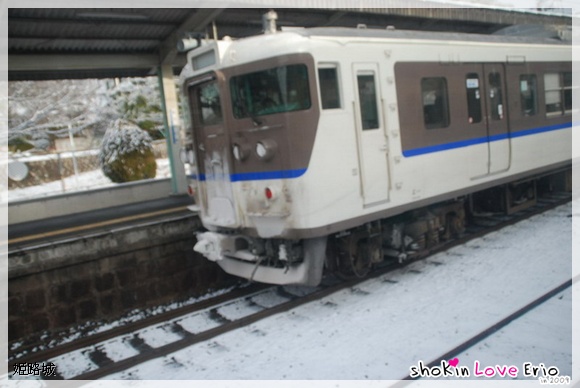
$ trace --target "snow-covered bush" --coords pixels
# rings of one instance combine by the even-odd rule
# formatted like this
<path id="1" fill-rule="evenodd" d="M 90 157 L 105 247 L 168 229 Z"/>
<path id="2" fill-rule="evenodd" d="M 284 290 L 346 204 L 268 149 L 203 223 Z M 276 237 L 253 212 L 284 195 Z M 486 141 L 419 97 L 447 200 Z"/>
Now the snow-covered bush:
<path id="1" fill-rule="evenodd" d="M 151 138 L 148 133 L 142 130 L 136 125 L 126 120 L 118 119 L 113 124 L 106 132 L 103 138 L 99 156 L 100 163 L 102 171 L 112 181 L 118 183 L 154 178 L 156 174 L 157 167 L 151 143 Z"/>
<path id="2" fill-rule="evenodd" d="M 132 121 L 137 124 L 140 128 L 148 132 L 154 141 L 163 138 L 163 111 L 161 105 L 158 80 L 154 77 L 148 77 L 146 78 L 127 78 L 120 80 L 110 95 L 111 102 L 116 105 L 116 110 L 121 113 L 121 117 Z"/>

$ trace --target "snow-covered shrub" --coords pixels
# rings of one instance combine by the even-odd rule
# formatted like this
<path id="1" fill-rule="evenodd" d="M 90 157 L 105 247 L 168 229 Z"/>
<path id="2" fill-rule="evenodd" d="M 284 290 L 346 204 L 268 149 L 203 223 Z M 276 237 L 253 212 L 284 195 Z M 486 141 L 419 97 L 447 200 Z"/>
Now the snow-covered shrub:
<path id="1" fill-rule="evenodd" d="M 151 143 L 151 138 L 148 133 L 142 130 L 136 125 L 126 120 L 118 119 L 113 124 L 106 132 L 103 138 L 99 158 L 102 171 L 112 181 L 118 183 L 154 178 L 156 174 L 157 167 Z"/>

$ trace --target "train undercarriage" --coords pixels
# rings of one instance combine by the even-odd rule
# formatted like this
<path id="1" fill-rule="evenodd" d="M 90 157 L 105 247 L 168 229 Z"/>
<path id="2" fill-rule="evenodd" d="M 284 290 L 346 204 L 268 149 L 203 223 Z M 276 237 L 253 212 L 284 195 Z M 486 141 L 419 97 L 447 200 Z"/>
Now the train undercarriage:
<path id="1" fill-rule="evenodd" d="M 374 267 L 388 263 L 400 264 L 421 258 L 435 248 L 460 236 L 465 232 L 467 225 L 476 224 L 487 217 L 512 214 L 535 205 L 539 197 L 548 192 L 571 191 L 571 168 L 559 172 L 509 183 L 494 187 L 458 198 L 411 211 L 389 218 L 373 221 L 349 230 L 323 237 L 301 240 L 267 239 L 253 238 L 237 234 L 224 235 L 210 232 L 199 233 L 195 250 L 214 260 L 227 272 L 255 281 L 277 284 L 299 284 L 315 286 L 321 281 L 323 271 L 334 273 L 342 277 L 365 277 Z"/>
<path id="2" fill-rule="evenodd" d="M 386 261 L 395 261 L 401 264 L 407 261 L 418 257 L 424 251 L 464 232 L 466 215 L 464 201 L 460 199 L 455 201 L 423 209 L 415 210 L 389 219 L 370 222 L 358 228 L 340 233 L 329 238 L 327 250 L 327 267 L 332 271 L 347 277 L 351 276 L 364 277 L 376 265 Z"/>
<path id="3" fill-rule="evenodd" d="M 509 215 L 536 205 L 538 198 L 545 193 L 560 191 L 572 192 L 571 168 L 545 176 L 530 178 L 505 184 L 481 191 L 447 202 L 408 212 L 398 216 L 365 224 L 358 228 L 337 234 L 329 237 L 327 248 L 326 266 L 331 271 L 347 277 L 363 277 L 375 266 L 384 262 L 396 262 L 400 264 L 422 257 L 441 244 L 461 236 L 465 232 L 467 224 L 475 224 L 487 217 L 502 215 Z"/>

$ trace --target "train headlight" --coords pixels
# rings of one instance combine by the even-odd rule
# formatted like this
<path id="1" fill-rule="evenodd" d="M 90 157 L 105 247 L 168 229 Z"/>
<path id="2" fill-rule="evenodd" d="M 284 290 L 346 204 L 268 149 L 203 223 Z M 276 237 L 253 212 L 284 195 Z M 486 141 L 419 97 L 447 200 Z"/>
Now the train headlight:
<path id="1" fill-rule="evenodd" d="M 232 148 L 232 152 L 234 156 L 234 157 L 237 161 L 241 161 L 245 160 L 249 156 L 250 150 L 249 146 L 243 144 L 239 144 L 235 143 Z"/>
<path id="2" fill-rule="evenodd" d="M 257 143 L 256 148 L 256 153 L 261 159 L 266 161 L 272 159 L 277 149 L 277 143 L 273 140 L 269 139 L 265 139 Z"/>
<path id="3" fill-rule="evenodd" d="M 242 159 L 242 152 L 240 147 L 238 144 L 234 144 L 233 147 L 233 154 L 236 160 L 241 161 Z"/>
<path id="4" fill-rule="evenodd" d="M 267 155 L 267 151 L 263 143 L 259 142 L 258 144 L 257 142 L 256 151 L 257 155 L 261 158 L 263 158 Z"/>

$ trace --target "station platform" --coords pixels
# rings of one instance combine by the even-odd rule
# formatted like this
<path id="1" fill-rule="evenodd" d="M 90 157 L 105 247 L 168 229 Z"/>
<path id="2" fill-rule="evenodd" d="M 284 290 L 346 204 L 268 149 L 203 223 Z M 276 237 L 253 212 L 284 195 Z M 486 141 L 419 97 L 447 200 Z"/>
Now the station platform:
<path id="1" fill-rule="evenodd" d="M 63 239 L 69 239 L 75 236 L 82 237 L 87 233 L 115 227 L 125 226 L 137 221 L 161 219 L 169 215 L 186 214 L 192 214 L 188 207 L 193 205 L 193 200 L 188 195 L 177 195 L 143 202 L 77 213 L 69 215 L 9 225 L 8 235 L 9 251 L 40 243 L 53 242 Z"/>

